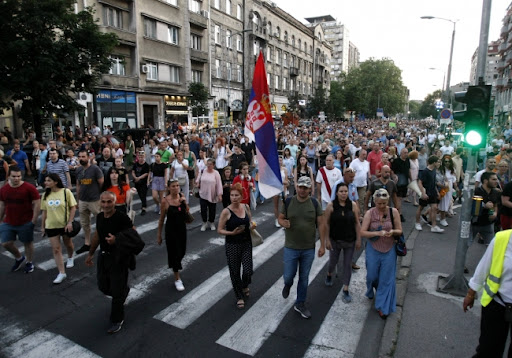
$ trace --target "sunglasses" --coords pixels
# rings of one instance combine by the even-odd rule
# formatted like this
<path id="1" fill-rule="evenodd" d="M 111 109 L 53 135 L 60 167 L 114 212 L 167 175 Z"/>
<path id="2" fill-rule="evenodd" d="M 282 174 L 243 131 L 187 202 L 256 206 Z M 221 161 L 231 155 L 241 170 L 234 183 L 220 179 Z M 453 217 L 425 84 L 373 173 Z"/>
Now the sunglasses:
<path id="1" fill-rule="evenodd" d="M 139 151 L 138 154 L 145 154 L 145 152 L 143 151 Z"/>
<path id="2" fill-rule="evenodd" d="M 384 193 L 377 193 L 376 195 L 375 193 L 376 197 L 381 198 L 387 198 L 388 196 L 388 194 Z"/>

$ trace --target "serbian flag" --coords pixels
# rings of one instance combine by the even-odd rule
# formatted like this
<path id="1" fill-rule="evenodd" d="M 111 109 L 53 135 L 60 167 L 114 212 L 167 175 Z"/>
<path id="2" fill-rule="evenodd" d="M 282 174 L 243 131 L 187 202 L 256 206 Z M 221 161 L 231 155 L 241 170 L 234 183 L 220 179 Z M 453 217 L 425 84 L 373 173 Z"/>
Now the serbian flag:
<path id="1" fill-rule="evenodd" d="M 246 117 L 244 134 L 248 137 L 250 142 L 255 142 L 258 163 L 259 181 L 259 189 L 262 195 L 266 198 L 270 198 L 281 193 L 283 189 L 282 179 L 281 177 L 273 119 L 271 114 L 269 92 L 263 56 L 261 50 L 255 66 L 252 88 Z"/>

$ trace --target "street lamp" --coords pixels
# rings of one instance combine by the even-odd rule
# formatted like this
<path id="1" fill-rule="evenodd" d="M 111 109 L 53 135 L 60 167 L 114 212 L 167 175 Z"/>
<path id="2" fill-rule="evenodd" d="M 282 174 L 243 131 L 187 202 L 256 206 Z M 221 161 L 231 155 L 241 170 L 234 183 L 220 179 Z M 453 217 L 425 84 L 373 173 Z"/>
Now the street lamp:
<path id="1" fill-rule="evenodd" d="M 436 68 L 431 67 L 431 68 L 428 69 L 430 70 L 441 71 L 443 74 L 443 83 L 441 89 L 442 87 L 442 91 L 444 91 L 445 87 L 446 73 L 444 70 Z M 432 85 L 435 86 L 437 87 L 437 85 Z"/>
<path id="2" fill-rule="evenodd" d="M 428 19 L 426 20 L 436 19 L 451 22 L 453 25 L 450 54 L 448 69 L 447 73 L 446 88 L 446 92 L 450 106 L 450 110 L 452 108 L 452 104 L 450 90 L 451 71 L 452 67 L 453 52 L 455 35 L 456 27 L 456 22 L 459 20 L 453 20 L 439 17 L 431 16 L 421 16 L 421 19 Z"/>

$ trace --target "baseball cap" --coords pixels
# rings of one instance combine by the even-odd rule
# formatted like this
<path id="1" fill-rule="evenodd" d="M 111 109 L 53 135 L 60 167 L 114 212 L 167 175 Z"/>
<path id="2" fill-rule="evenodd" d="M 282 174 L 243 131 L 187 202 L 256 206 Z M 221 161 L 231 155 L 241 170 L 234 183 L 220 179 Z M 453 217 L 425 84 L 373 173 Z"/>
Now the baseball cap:
<path id="1" fill-rule="evenodd" d="M 309 188 L 312 186 L 311 179 L 308 177 L 304 176 L 298 179 L 297 186 L 301 186 Z"/>

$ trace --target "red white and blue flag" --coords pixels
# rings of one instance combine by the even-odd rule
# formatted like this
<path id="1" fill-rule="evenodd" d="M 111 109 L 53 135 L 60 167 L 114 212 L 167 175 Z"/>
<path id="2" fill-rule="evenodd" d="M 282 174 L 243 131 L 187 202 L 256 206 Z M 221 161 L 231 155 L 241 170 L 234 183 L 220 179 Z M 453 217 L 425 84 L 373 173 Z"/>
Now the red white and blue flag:
<path id="1" fill-rule="evenodd" d="M 255 66 L 252 88 L 246 118 L 244 134 L 248 137 L 250 142 L 255 142 L 258 163 L 259 183 L 259 189 L 262 195 L 266 198 L 270 198 L 281 193 L 283 189 L 282 181 L 278 157 L 277 146 L 272 115 L 271 116 L 269 92 L 263 56 L 261 50 Z"/>

